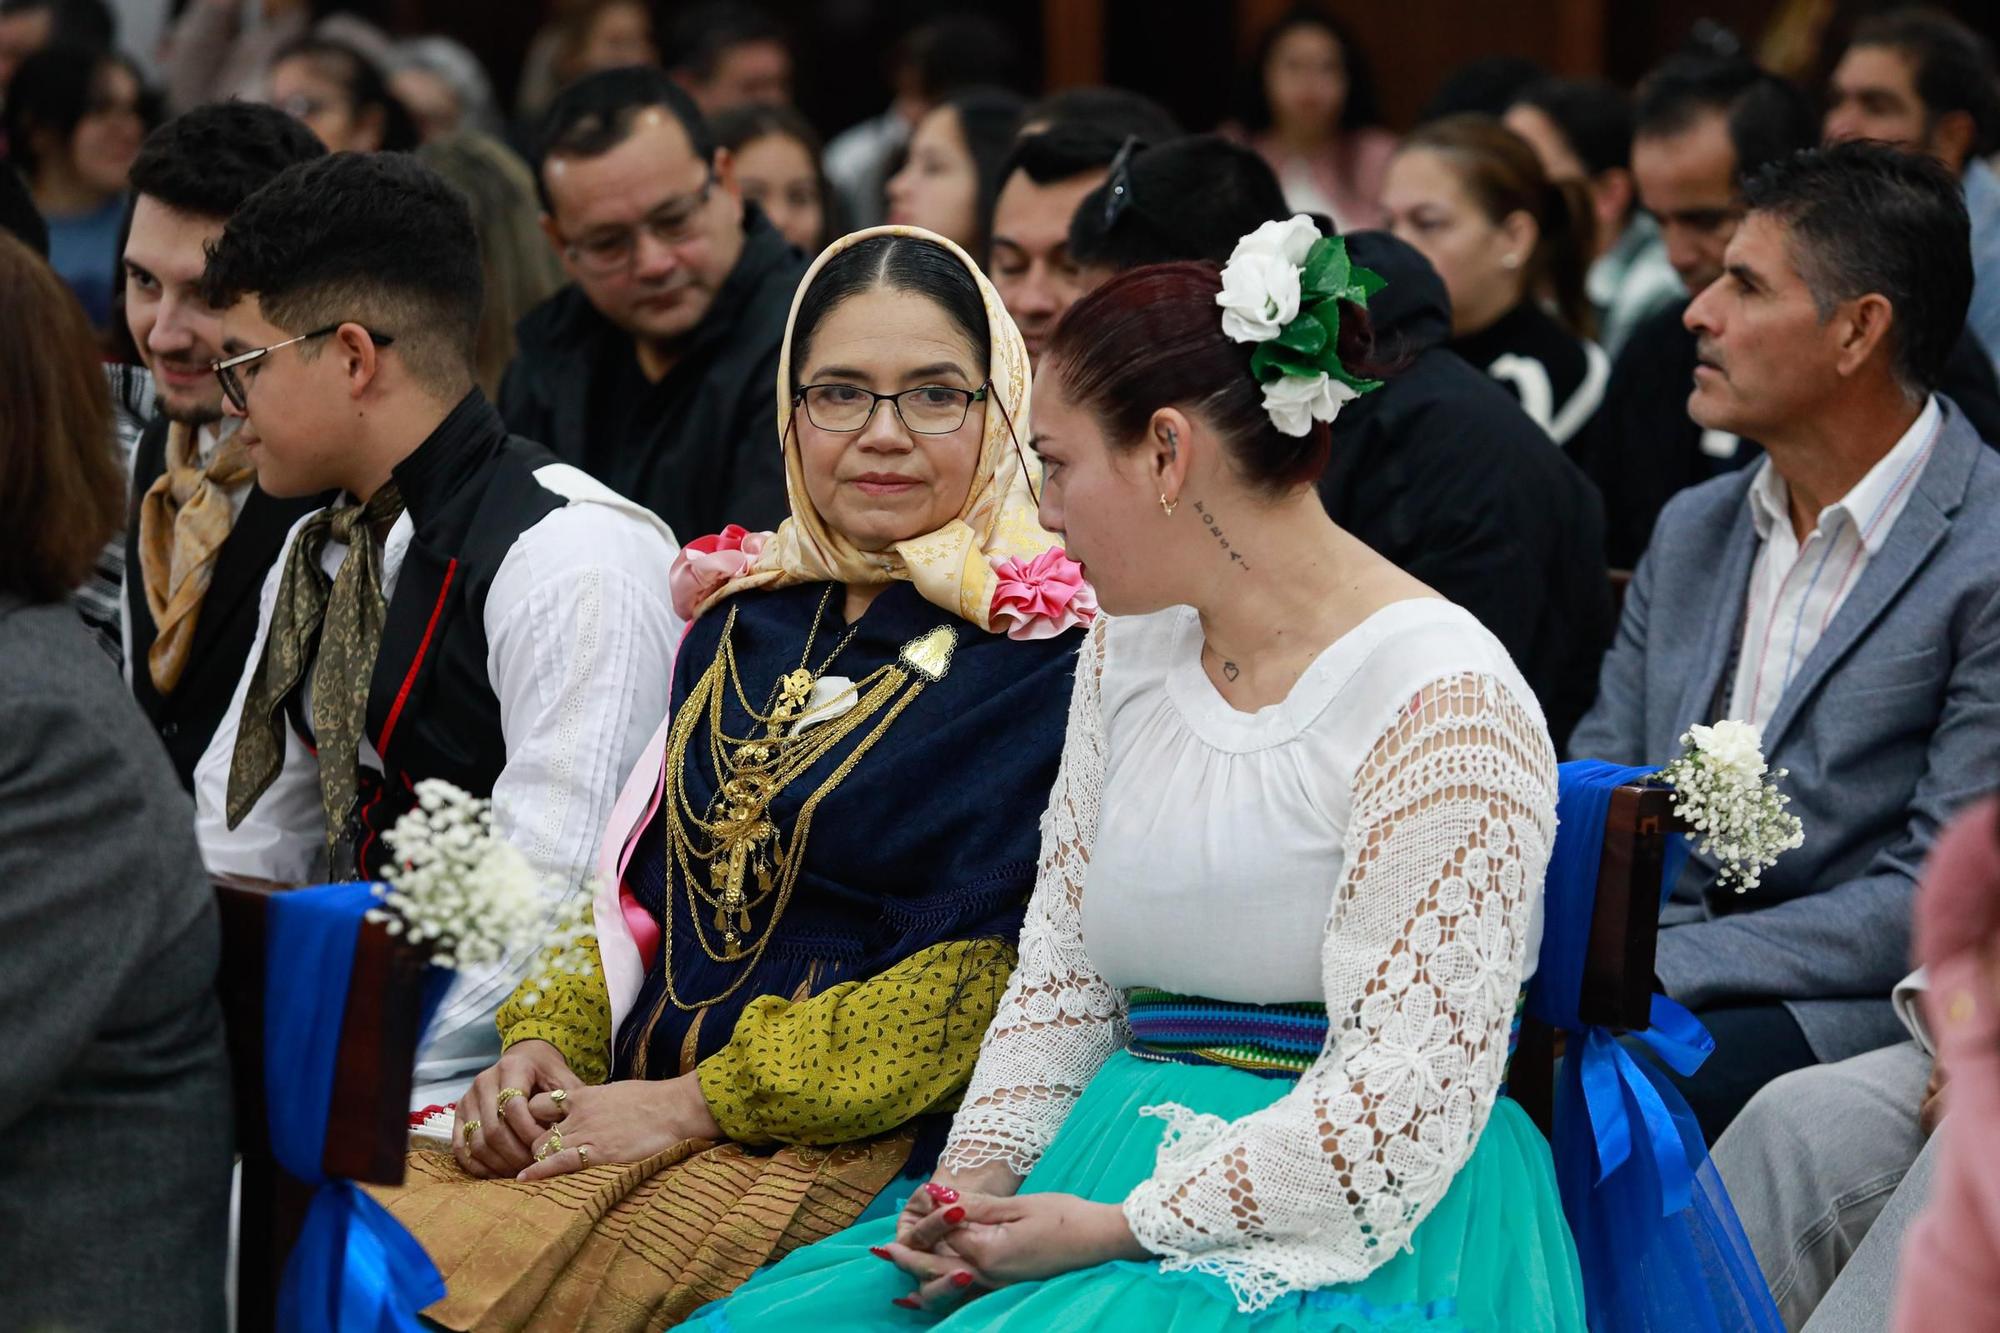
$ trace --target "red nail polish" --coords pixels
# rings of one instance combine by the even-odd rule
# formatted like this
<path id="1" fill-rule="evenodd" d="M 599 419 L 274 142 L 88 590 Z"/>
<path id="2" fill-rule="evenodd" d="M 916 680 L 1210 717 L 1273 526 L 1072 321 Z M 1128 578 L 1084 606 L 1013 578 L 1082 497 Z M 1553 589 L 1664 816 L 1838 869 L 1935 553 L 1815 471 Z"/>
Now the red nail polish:
<path id="1" fill-rule="evenodd" d="M 970 1286 L 974 1279 L 972 1273 L 965 1271 L 954 1273 L 951 1279 L 954 1286 L 961 1288 Z"/>
<path id="2" fill-rule="evenodd" d="M 953 1207 L 944 1214 L 944 1219 L 948 1224 L 957 1225 L 965 1219 L 966 1213 L 962 1207 Z"/>
<path id="3" fill-rule="evenodd" d="M 878 1246 L 873 1246 L 868 1250 L 871 1254 L 878 1258 L 886 1260 L 890 1260 L 892 1257 L 885 1247 Z"/>
<path id="4" fill-rule="evenodd" d="M 922 1308 L 914 1297 L 901 1297 L 893 1300 L 892 1304 L 903 1308 L 915 1310 Z"/>

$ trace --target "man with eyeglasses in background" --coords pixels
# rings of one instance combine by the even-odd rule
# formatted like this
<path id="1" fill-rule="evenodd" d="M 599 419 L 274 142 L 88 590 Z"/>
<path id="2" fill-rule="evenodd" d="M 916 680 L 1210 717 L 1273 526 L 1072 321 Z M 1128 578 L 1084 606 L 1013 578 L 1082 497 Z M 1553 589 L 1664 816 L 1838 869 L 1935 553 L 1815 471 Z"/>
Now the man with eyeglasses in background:
<path id="1" fill-rule="evenodd" d="M 563 92 L 546 115 L 540 138 L 538 177 L 546 232 L 573 283 L 520 321 L 517 354 L 500 387 L 500 410 L 509 427 L 657 513 L 677 534 L 699 537 L 736 522 L 754 530 L 774 527 L 788 513 L 773 389 L 787 314 L 806 262 L 739 191 L 730 153 L 715 146 L 700 112 L 685 92 L 657 68 L 628 68 L 595 74 Z"/>

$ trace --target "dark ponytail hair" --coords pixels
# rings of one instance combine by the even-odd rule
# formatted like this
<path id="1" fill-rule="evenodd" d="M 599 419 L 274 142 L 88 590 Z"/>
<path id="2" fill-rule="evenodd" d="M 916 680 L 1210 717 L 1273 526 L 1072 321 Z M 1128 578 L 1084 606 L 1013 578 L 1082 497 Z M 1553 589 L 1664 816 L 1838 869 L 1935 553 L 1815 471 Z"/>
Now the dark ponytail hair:
<path id="1" fill-rule="evenodd" d="M 1527 291 L 1531 296 L 1545 294 L 1553 302 L 1558 316 L 1579 338 L 1594 336 L 1595 316 L 1586 292 L 1586 276 L 1595 252 L 1595 219 L 1588 185 L 1581 180 L 1551 181 L 1532 147 L 1498 120 L 1484 114 L 1468 113 L 1447 117 L 1420 127 L 1403 141 L 1400 151 L 1430 150 L 1452 165 L 1468 193 L 1496 226 L 1515 212 L 1525 212 L 1537 222 L 1538 239 L 1525 271 Z"/>
<path id="2" fill-rule="evenodd" d="M 1244 477 L 1273 496 L 1316 482 L 1328 461 L 1332 443 L 1329 425 L 1315 421 L 1307 435 L 1295 438 L 1278 431 L 1264 408 L 1262 389 L 1251 369 L 1253 346 L 1233 341 L 1223 332 L 1216 297 L 1222 289 L 1220 265 L 1207 261 L 1184 261 L 1133 268 L 1073 304 L 1058 324 L 1045 355 L 1068 398 L 1095 418 L 1115 449 L 1133 448 L 1144 438 L 1154 412 L 1173 405 L 1198 415 L 1221 436 Z M 1363 308 L 1342 302 L 1337 350 L 1344 367 L 1358 377 L 1377 377 L 1394 369 L 1378 361 L 1373 329 Z"/>
<path id="3" fill-rule="evenodd" d="M 797 390 L 817 330 L 831 312 L 854 295 L 880 287 L 922 295 L 934 302 L 973 344 L 977 365 L 967 368 L 982 379 L 990 359 L 991 335 L 979 285 L 965 264 L 939 244 L 916 237 L 881 235 L 859 242 L 832 258 L 815 276 L 799 305 L 795 322 L 790 366 L 791 390 Z"/>

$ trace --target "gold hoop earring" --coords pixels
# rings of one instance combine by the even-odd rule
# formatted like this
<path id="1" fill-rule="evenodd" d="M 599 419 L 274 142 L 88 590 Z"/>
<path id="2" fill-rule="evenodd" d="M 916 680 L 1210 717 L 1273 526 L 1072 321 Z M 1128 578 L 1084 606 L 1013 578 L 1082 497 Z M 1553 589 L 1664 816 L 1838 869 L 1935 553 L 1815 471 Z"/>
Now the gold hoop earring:
<path id="1" fill-rule="evenodd" d="M 1178 504 L 1177 500 L 1170 502 L 1163 492 L 1159 498 L 1161 506 L 1166 516 L 1172 517 Z"/>

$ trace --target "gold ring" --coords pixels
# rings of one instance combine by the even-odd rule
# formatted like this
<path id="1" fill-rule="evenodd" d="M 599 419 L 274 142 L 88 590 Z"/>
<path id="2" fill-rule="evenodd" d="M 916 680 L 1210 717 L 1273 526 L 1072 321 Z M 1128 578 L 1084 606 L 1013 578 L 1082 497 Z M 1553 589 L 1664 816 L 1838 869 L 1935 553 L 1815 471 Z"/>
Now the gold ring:
<path id="1" fill-rule="evenodd" d="M 589 1146 L 579 1144 L 576 1149 L 578 1156 L 580 1165 L 587 1168 L 589 1165 Z"/>
<path id="2" fill-rule="evenodd" d="M 506 1105 L 513 1099 L 526 1096 L 526 1092 L 517 1088 L 504 1088 L 499 1092 L 496 1104 L 496 1111 L 503 1111 Z"/>
<path id="3" fill-rule="evenodd" d="M 465 1139 L 469 1144 L 475 1134 L 480 1132 L 482 1122 L 477 1119 L 470 1119 L 464 1122 L 463 1131 Z"/>
<path id="4" fill-rule="evenodd" d="M 561 1111 L 569 1095 L 566 1090 L 559 1088 L 549 1092 L 550 1101 Z"/>
<path id="5" fill-rule="evenodd" d="M 536 1161 L 542 1161 L 562 1150 L 563 1146 L 562 1136 L 559 1128 L 552 1128 L 541 1150 L 536 1153 Z"/>

